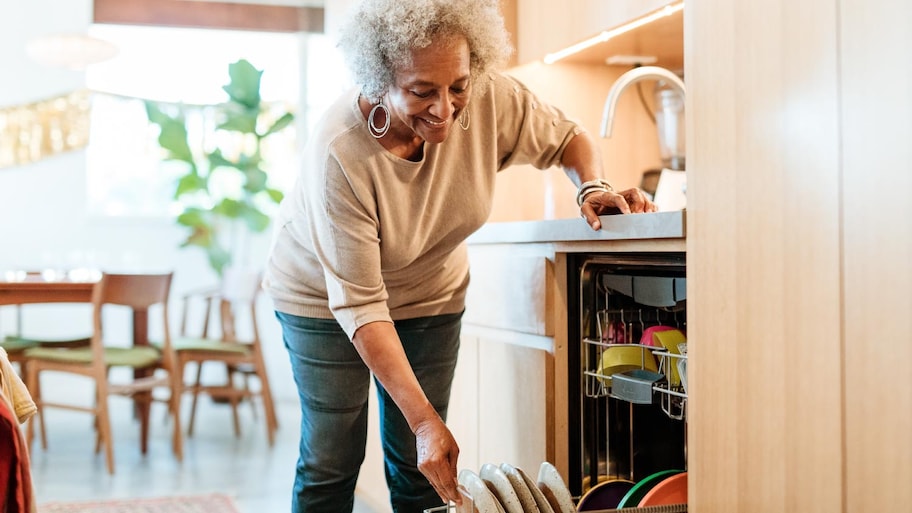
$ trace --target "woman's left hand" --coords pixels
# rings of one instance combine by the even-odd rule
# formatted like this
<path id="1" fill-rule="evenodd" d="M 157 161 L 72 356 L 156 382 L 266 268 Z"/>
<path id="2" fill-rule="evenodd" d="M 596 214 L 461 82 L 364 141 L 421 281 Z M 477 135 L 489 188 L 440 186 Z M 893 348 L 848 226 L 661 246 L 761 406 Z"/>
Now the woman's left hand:
<path id="1" fill-rule="evenodd" d="M 600 230 L 601 224 L 598 215 L 608 215 L 638 213 L 654 212 L 658 210 L 656 206 L 645 194 L 640 188 L 633 188 L 618 192 L 607 191 L 603 192 L 595 192 L 587 195 L 580 209 L 581 215 L 594 230 Z"/>

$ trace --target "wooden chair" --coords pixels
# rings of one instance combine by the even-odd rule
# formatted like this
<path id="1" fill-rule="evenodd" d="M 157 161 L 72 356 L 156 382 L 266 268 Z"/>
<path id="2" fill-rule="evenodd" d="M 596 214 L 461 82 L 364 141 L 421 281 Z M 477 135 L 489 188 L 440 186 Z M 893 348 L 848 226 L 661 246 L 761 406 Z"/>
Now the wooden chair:
<path id="1" fill-rule="evenodd" d="M 184 376 L 184 369 L 190 363 L 196 364 L 195 380 L 190 384 L 184 384 L 183 391 L 193 394 L 187 435 L 192 437 L 199 393 L 207 393 L 213 400 L 228 402 L 232 409 L 235 436 L 240 436 L 241 430 L 238 406 L 241 401 L 246 400 L 255 408 L 253 400 L 258 397 L 263 405 L 268 443 L 272 447 L 278 424 L 257 325 L 256 299 L 261 288 L 259 273 L 227 273 L 219 288 L 193 292 L 185 296 L 180 336 L 175 338 L 174 347 L 177 358 L 179 375 Z M 226 379 L 205 383 L 203 374 L 203 365 L 224 367 Z M 238 315 L 243 315 L 249 323 L 249 333 L 246 337 L 239 336 Z M 202 321 L 196 323 L 197 330 L 192 335 L 187 327 L 193 312 L 202 314 Z M 215 335 L 210 334 L 210 326 L 215 321 L 220 331 Z M 256 387 L 251 387 L 248 380 L 253 377 L 258 382 Z"/>
<path id="2" fill-rule="evenodd" d="M 15 333 L 15 335 L 7 335 L 0 341 L 0 345 L 7 353 L 9 361 L 17 367 L 21 379 L 25 380 L 25 351 L 32 348 L 72 348 L 89 346 L 92 337 L 68 339 L 43 339 L 24 337 Z M 40 434 L 42 446 L 47 448 L 47 440 L 43 412 L 39 410 L 36 415 L 40 424 Z M 34 393 L 30 389 L 30 394 Z"/>
<path id="3" fill-rule="evenodd" d="M 172 449 L 179 462 L 183 458 L 179 409 L 179 374 L 175 373 L 176 362 L 172 347 L 168 319 L 168 303 L 172 274 L 114 274 L 104 273 L 93 289 L 93 333 L 88 347 L 66 348 L 37 347 L 24 350 L 26 382 L 40 413 L 47 406 L 91 413 L 95 416 L 96 436 L 96 452 L 104 447 L 108 472 L 113 474 L 115 470 L 108 396 L 113 395 L 132 397 L 140 424 L 141 453 L 146 454 L 148 445 L 149 412 L 154 390 L 165 389 L 170 413 L 173 418 Z M 107 308 L 116 305 L 146 311 L 157 304 L 161 314 L 164 340 L 160 347 L 133 344 L 107 345 L 102 314 Z M 94 405 L 90 406 L 48 401 L 43 398 L 39 385 L 41 373 L 47 371 L 73 374 L 89 378 L 94 382 L 95 392 Z M 109 379 L 109 371 L 116 367 L 133 369 L 130 379 L 116 380 Z M 31 446 L 34 429 L 30 420 L 27 432 L 27 442 Z"/>

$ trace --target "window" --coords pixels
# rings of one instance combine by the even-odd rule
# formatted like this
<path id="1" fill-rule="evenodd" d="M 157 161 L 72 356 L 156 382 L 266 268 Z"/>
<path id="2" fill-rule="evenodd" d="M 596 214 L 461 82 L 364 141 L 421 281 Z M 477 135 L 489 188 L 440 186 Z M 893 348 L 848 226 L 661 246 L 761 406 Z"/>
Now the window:
<path id="1" fill-rule="evenodd" d="M 280 103 L 287 109 L 297 113 L 299 127 L 308 123 L 306 112 L 310 104 L 320 105 L 326 100 L 306 94 L 301 80 L 306 74 L 302 52 L 306 52 L 308 59 L 320 58 L 321 52 L 307 52 L 307 47 L 325 45 L 324 36 L 311 34 L 111 25 L 96 24 L 90 30 L 91 35 L 113 42 L 120 50 L 115 58 L 93 66 L 86 73 L 87 86 L 94 92 L 87 160 L 88 208 L 90 215 L 115 216 L 171 217 L 181 210 L 173 202 L 175 178 L 185 171 L 181 163 L 161 162 L 156 137 L 157 131 L 147 120 L 143 99 L 202 106 L 219 103 L 228 99 L 221 87 L 228 82 L 228 64 L 245 58 L 262 71 L 261 94 L 264 101 Z M 271 137 L 267 158 L 272 185 L 287 191 L 296 174 L 298 141 L 296 130 L 291 128 Z M 204 109 L 194 109 L 193 125 L 201 128 L 207 121 Z"/>

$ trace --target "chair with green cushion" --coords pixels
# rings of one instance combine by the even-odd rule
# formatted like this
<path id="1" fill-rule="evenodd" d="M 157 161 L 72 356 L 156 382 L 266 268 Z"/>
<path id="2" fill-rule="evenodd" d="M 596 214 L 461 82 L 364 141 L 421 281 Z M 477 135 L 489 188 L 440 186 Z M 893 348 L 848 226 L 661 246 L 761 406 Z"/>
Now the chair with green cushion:
<path id="1" fill-rule="evenodd" d="M 25 350 L 38 347 L 55 348 L 71 348 L 88 346 L 92 340 L 90 336 L 80 338 L 64 339 L 54 339 L 26 337 L 16 334 L 9 334 L 0 339 L 0 347 L 6 351 L 9 361 L 18 366 L 20 375 L 24 380 L 25 354 Z M 43 448 L 47 446 L 46 432 L 43 415 L 39 415 L 39 421 L 41 424 L 41 441 Z M 14 305 L 18 310 L 22 305 Z M 21 317 L 18 325 L 21 330 Z"/>
<path id="2" fill-rule="evenodd" d="M 90 345 L 91 337 L 72 339 L 61 339 L 57 340 L 45 339 L 29 338 L 16 335 L 6 335 L 0 342 L 0 348 L 5 349 L 11 362 L 15 363 L 22 364 L 24 360 L 24 350 L 38 347 L 61 348 L 86 346 Z"/>
<path id="3" fill-rule="evenodd" d="M 260 288 L 260 274 L 253 272 L 232 271 L 226 273 L 219 288 L 189 293 L 184 296 L 184 308 L 179 336 L 175 338 L 174 349 L 177 356 L 179 375 L 183 375 L 183 369 L 189 364 L 195 364 L 195 381 L 190 384 L 183 384 L 182 390 L 193 395 L 187 434 L 192 437 L 199 393 L 205 393 L 215 400 L 231 404 L 235 435 L 239 436 L 241 431 L 238 407 L 241 400 L 249 400 L 252 407 L 254 398 L 259 398 L 263 406 L 267 439 L 270 447 L 273 443 L 278 424 L 257 326 L 256 302 Z M 202 370 L 205 365 L 220 366 L 225 370 L 225 379 L 204 381 Z M 195 328 L 199 331 L 187 329 L 191 310 L 202 313 L 202 319 Z M 241 336 L 237 320 L 241 314 L 249 329 Z M 218 333 L 210 333 L 210 322 L 218 327 Z M 258 386 L 250 387 L 249 378 L 255 378 Z M 193 308 L 194 304 L 203 308 Z"/>
<path id="4" fill-rule="evenodd" d="M 93 333 L 89 345 L 81 347 L 33 347 L 24 350 L 26 382 L 40 413 L 46 406 L 93 413 L 96 429 L 96 453 L 103 445 L 108 472 L 114 474 L 113 449 L 108 397 L 112 395 L 132 397 L 140 424 L 141 453 L 147 453 L 149 412 L 154 390 L 166 390 L 169 413 L 173 419 L 172 434 L 172 449 L 178 461 L 182 460 L 182 446 L 179 407 L 179 374 L 175 373 L 176 358 L 172 348 L 168 318 L 168 303 L 172 274 L 116 274 L 104 273 L 93 289 Z M 149 311 L 152 306 L 159 312 L 164 340 L 160 347 L 144 346 L 133 346 L 131 342 L 110 345 L 103 328 L 103 311 L 117 306 Z M 51 401 L 44 397 L 39 386 L 41 375 L 45 372 L 69 373 L 85 377 L 94 381 L 95 398 L 92 406 L 84 406 L 86 400 L 76 404 Z M 127 368 L 133 370 L 129 378 L 115 380 L 108 371 L 113 368 Z M 27 444 L 31 445 L 34 429 L 30 420 L 27 431 Z"/>

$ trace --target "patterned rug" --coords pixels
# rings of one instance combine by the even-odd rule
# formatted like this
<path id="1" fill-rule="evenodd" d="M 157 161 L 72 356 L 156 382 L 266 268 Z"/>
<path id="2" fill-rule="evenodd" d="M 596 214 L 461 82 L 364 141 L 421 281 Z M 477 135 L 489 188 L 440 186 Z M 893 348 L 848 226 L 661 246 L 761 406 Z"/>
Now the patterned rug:
<path id="1" fill-rule="evenodd" d="M 229 496 L 220 494 L 203 495 L 111 500 L 107 501 L 75 502 L 50 502 L 38 506 L 38 513 L 240 513 Z"/>

